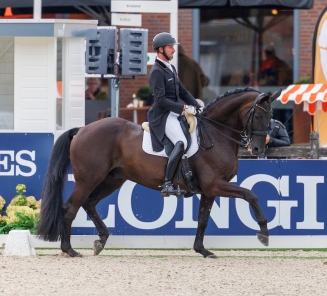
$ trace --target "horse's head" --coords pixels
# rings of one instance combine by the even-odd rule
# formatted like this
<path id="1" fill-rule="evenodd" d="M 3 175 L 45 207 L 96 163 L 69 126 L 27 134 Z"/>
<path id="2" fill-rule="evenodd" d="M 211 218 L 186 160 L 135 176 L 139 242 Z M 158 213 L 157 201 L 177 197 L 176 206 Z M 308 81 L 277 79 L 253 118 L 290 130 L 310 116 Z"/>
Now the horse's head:
<path id="1" fill-rule="evenodd" d="M 247 104 L 247 108 L 244 108 L 242 112 L 241 117 L 245 135 L 249 144 L 248 148 L 252 155 L 256 155 L 264 153 L 266 144 L 265 144 L 268 131 L 269 124 L 272 117 L 272 103 L 275 99 L 279 97 L 281 93 L 281 89 L 270 96 L 263 93 L 256 95 L 254 102 L 252 100 L 251 104 Z"/>

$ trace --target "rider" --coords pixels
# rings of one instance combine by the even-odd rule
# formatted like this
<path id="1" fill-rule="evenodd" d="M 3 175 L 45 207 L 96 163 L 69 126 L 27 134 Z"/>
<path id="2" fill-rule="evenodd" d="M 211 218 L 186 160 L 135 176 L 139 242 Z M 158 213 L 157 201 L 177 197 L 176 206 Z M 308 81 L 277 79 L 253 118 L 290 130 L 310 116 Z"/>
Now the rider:
<path id="1" fill-rule="evenodd" d="M 160 153 L 164 148 L 164 143 L 165 135 L 174 144 L 174 148 L 169 157 L 166 169 L 165 177 L 161 192 L 161 196 L 177 195 L 181 193 L 173 186 L 172 181 L 178 164 L 183 153 L 187 146 L 187 141 L 179 122 L 178 117 L 187 113 L 195 115 L 201 110 L 201 107 L 194 97 L 190 94 L 182 84 L 177 74 L 175 67 L 168 62 L 172 59 L 175 52 L 174 45 L 178 44 L 174 38 L 169 33 L 163 32 L 154 37 L 152 44 L 153 49 L 157 52 L 157 57 L 149 75 L 149 82 L 154 99 L 154 103 L 148 113 L 148 119 L 150 128 L 153 150 Z"/>

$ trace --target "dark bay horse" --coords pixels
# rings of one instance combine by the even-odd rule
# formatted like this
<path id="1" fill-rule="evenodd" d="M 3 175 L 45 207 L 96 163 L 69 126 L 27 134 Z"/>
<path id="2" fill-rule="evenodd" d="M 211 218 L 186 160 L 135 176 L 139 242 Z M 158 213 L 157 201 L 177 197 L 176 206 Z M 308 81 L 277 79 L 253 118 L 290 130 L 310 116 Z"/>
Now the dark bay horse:
<path id="1" fill-rule="evenodd" d="M 80 128 L 75 128 L 67 131 L 59 137 L 54 146 L 43 188 L 40 218 L 37 235 L 43 240 L 54 241 L 61 239 L 61 250 L 73 257 L 81 255 L 73 249 L 70 242 L 71 228 L 72 223 L 78 211 L 82 206 L 94 223 L 100 239 L 94 242 L 94 254 L 99 254 L 104 247 L 109 236 L 109 231 L 96 211 L 96 206 L 99 201 L 109 195 L 122 186 L 125 181 L 129 180 L 150 188 L 158 190 L 158 186 L 163 183 L 167 158 L 146 154 L 142 149 L 143 130 L 141 126 L 120 118 L 106 118 Z M 195 180 L 202 192 L 198 215 L 198 225 L 193 249 L 205 257 L 217 258 L 213 253 L 205 249 L 203 243 L 205 230 L 207 226 L 211 209 L 216 196 L 220 196 L 242 198 L 250 204 L 253 210 L 260 228 L 257 236 L 261 243 L 267 246 L 269 241 L 269 236 L 267 226 L 267 220 L 259 205 L 257 196 L 249 190 L 228 182 L 237 174 L 238 164 L 238 152 L 242 137 L 245 139 L 254 156 L 264 152 L 267 132 L 272 113 L 271 103 L 280 95 L 279 91 L 270 96 L 251 89 L 237 89 L 221 96 L 207 106 L 201 114 L 197 115 L 200 124 L 199 135 L 203 134 L 202 142 L 204 147 L 189 159 L 189 163 L 193 169 Z M 64 179 L 71 162 L 76 186 L 65 204 L 63 204 L 63 192 Z M 187 189 L 181 177 L 180 183 L 181 189 Z M 178 181 L 175 175 L 174 183 L 175 187 Z"/>

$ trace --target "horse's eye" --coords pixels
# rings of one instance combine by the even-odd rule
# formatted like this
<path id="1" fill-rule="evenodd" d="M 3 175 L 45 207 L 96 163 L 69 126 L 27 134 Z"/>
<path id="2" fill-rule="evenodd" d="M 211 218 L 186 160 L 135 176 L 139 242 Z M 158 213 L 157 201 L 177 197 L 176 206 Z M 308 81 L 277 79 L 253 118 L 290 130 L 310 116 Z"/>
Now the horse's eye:
<path id="1" fill-rule="evenodd" d="M 260 119 L 261 121 L 262 116 L 258 114 L 255 114 L 255 119 L 259 121 Z"/>

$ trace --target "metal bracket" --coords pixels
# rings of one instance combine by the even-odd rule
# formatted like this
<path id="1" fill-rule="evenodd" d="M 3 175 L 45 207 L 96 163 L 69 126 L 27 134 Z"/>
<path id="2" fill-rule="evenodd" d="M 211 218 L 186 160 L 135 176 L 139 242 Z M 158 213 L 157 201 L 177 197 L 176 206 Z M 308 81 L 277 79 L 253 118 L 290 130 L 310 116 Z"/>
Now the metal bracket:
<path id="1" fill-rule="evenodd" d="M 129 77 L 124 77 L 114 76 L 112 77 L 107 77 L 107 79 L 111 79 L 115 80 L 114 83 L 114 87 L 116 90 L 120 88 L 120 80 L 134 80 L 135 78 L 135 76 Z"/>

